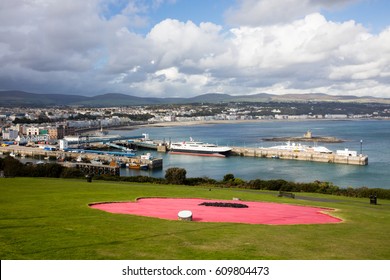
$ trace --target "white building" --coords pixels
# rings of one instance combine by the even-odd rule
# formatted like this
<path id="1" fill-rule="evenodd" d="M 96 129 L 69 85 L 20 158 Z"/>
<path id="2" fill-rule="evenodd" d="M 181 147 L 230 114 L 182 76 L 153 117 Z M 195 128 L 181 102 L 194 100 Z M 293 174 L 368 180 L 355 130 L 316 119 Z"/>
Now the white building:
<path id="1" fill-rule="evenodd" d="M 18 136 L 18 131 L 16 130 L 10 129 L 4 132 L 3 133 L 3 139 L 8 140 L 15 140 Z"/>
<path id="2" fill-rule="evenodd" d="M 336 153 L 337 155 L 344 156 L 352 156 L 356 157 L 357 155 L 357 151 L 351 151 L 347 149 L 343 149 L 345 150 L 337 150 Z"/>
<path id="3" fill-rule="evenodd" d="M 63 139 L 62 138 L 59 142 L 60 146 L 60 150 L 62 151 L 68 149 L 68 141 Z"/>
<path id="4" fill-rule="evenodd" d="M 348 115 L 344 114 L 326 114 L 325 117 L 327 119 L 344 119 L 348 118 Z"/>
<path id="5" fill-rule="evenodd" d="M 28 127 L 26 131 L 26 134 L 30 136 L 35 135 L 39 135 L 40 129 L 37 127 Z"/>

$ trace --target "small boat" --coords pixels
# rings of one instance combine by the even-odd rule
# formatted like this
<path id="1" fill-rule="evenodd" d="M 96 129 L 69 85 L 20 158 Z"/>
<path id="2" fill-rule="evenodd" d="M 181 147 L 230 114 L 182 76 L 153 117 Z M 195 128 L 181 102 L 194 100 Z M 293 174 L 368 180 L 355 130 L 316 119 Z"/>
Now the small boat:
<path id="1" fill-rule="evenodd" d="M 131 162 L 130 164 L 129 162 L 128 168 L 131 169 L 140 169 L 140 164 L 135 162 Z"/>
<path id="2" fill-rule="evenodd" d="M 96 158 L 97 159 L 94 159 L 90 161 L 92 163 L 90 164 L 99 165 L 103 165 L 103 163 L 100 159 Z"/>
<path id="3" fill-rule="evenodd" d="M 140 158 L 142 159 L 140 160 L 149 160 L 153 159 L 153 155 L 152 157 L 151 153 L 147 153 L 143 155 L 142 154 Z"/>
<path id="4" fill-rule="evenodd" d="M 149 169 L 149 165 L 147 164 L 140 164 L 139 169 L 142 170 L 148 170 Z"/>
<path id="5" fill-rule="evenodd" d="M 301 145 L 302 144 L 298 144 L 289 141 L 284 144 L 286 145 L 282 145 L 274 146 L 270 147 L 269 149 L 280 150 L 284 151 L 299 152 L 303 152 L 306 150 L 305 146 Z"/>

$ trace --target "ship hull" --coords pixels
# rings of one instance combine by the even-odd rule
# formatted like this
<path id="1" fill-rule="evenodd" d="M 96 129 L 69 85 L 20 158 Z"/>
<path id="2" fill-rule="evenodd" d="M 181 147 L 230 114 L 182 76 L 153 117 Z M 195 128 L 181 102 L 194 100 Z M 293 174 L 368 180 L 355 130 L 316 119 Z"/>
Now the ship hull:
<path id="1" fill-rule="evenodd" d="M 193 155 L 200 156 L 224 157 L 228 155 L 232 149 L 229 147 L 223 146 L 218 146 L 214 144 L 211 144 L 195 141 L 194 142 L 191 137 L 191 141 L 187 142 L 180 142 L 172 143 L 169 148 L 170 149 L 170 153 L 177 154 Z"/>
<path id="2" fill-rule="evenodd" d="M 172 150 L 168 153 L 173 154 L 187 155 L 196 156 L 214 157 L 219 157 L 223 158 L 227 156 L 229 154 L 227 153 L 210 152 L 198 151 L 190 151 Z"/>

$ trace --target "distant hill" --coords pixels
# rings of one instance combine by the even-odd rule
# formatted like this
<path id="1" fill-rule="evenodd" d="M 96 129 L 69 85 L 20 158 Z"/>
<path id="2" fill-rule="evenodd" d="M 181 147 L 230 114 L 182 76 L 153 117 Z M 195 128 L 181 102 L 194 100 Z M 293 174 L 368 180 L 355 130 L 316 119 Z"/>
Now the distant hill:
<path id="1" fill-rule="evenodd" d="M 52 106 L 59 105 L 57 106 L 73 104 L 85 101 L 89 99 L 88 97 L 76 95 L 54 94 L 42 94 L 30 93 L 22 91 L 0 91 L 0 106 Z"/>
<path id="2" fill-rule="evenodd" d="M 262 93 L 251 95 L 244 95 L 236 96 L 225 94 L 213 93 L 209 93 L 189 98 L 164 98 L 140 97 L 118 93 L 109 93 L 90 97 L 78 95 L 54 94 L 40 94 L 14 90 L 16 91 L 0 91 L 0 107 L 27 106 L 86 106 L 101 107 L 124 106 L 149 105 L 166 104 L 213 103 L 242 102 L 346 102 L 369 103 L 383 103 L 390 104 L 390 98 L 378 98 L 367 96 L 363 97 L 351 96 L 334 96 L 320 93 L 298 94 L 291 94 L 277 95 Z"/>

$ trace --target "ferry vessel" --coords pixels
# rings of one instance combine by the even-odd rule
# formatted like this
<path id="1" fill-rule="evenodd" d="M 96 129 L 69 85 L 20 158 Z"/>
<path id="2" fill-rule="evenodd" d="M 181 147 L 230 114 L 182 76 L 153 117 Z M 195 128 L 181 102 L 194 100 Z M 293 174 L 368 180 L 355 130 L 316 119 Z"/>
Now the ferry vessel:
<path id="1" fill-rule="evenodd" d="M 281 145 L 277 146 L 269 147 L 269 149 L 280 150 L 284 151 L 297 152 L 303 152 L 322 153 L 329 154 L 333 153 L 332 151 L 327 148 L 323 146 L 309 146 L 305 145 L 297 144 L 293 142 L 287 141 L 285 145 Z"/>
<path id="2" fill-rule="evenodd" d="M 231 147 L 223 146 L 218 146 L 215 144 L 211 144 L 198 141 L 194 141 L 191 137 L 189 141 L 177 142 L 171 143 L 169 149 L 170 149 L 170 153 L 175 154 L 195 155 L 200 156 L 226 157 L 232 149 Z"/>

